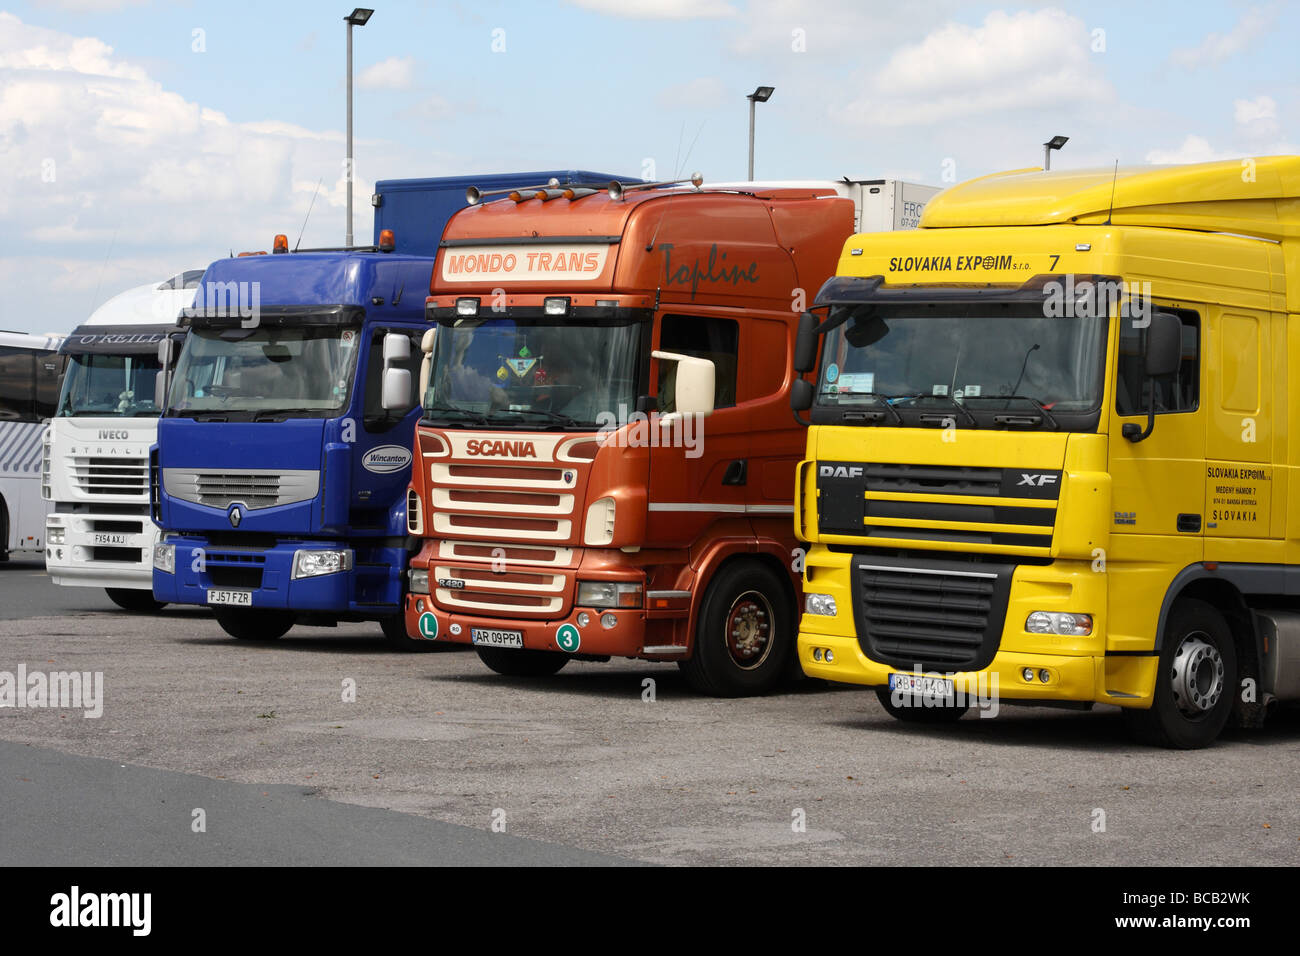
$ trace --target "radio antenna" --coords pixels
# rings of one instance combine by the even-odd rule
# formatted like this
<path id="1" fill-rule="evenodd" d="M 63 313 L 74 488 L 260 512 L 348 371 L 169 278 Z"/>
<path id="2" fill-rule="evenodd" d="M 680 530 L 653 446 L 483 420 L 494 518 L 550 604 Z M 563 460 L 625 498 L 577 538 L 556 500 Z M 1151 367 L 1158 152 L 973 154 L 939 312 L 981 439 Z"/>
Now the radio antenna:
<path id="1" fill-rule="evenodd" d="M 305 229 L 308 220 L 311 212 L 314 206 L 314 202 L 318 194 L 321 185 L 323 181 L 323 176 L 318 180 L 318 184 L 314 193 L 297 240 L 295 244 L 294 251 L 298 251 Z"/>
<path id="2" fill-rule="evenodd" d="M 1112 190 L 1108 215 L 1105 225 L 1112 225 L 1111 221 L 1113 213 L 1114 199 L 1118 168 L 1118 159 L 1116 159 L 1112 184 Z"/>

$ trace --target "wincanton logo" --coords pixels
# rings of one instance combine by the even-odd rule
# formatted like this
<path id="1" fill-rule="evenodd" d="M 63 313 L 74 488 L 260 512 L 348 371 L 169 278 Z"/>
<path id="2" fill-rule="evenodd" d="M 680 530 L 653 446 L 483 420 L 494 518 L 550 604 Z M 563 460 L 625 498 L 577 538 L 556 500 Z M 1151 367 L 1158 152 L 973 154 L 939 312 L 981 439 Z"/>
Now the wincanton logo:
<path id="1" fill-rule="evenodd" d="M 537 458 L 533 441 L 509 441 L 472 439 L 467 442 L 466 454 L 476 456 L 488 456 L 522 458 Z"/>
<path id="2" fill-rule="evenodd" d="M 409 450 L 397 445 L 386 445 L 373 448 L 362 457 L 362 464 L 364 469 L 374 474 L 388 474 L 403 470 L 411 463 L 412 455 Z"/>

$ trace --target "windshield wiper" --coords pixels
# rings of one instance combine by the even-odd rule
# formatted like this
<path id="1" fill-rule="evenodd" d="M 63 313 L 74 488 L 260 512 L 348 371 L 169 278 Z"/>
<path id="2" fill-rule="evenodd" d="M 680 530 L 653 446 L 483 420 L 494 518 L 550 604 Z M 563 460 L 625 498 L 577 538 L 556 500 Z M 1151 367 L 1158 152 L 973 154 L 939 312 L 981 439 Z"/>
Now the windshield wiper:
<path id="1" fill-rule="evenodd" d="M 1053 429 L 1058 428 L 1057 421 L 1040 401 L 1033 397 L 1025 395 L 1016 395 L 988 395 L 966 396 L 966 400 L 1004 400 L 1008 401 L 1017 400 L 1029 402 L 1041 413 L 1042 417 L 1039 421 L 1045 420 Z M 1009 424 L 1018 424 L 1021 422 L 1001 422 Z M 1027 419 L 1031 416 L 1023 416 Z"/>
<path id="2" fill-rule="evenodd" d="M 551 421 L 564 426 L 573 428 L 586 427 L 570 416 L 550 410 L 529 408 L 531 409 L 507 409 L 502 411 L 508 414 L 531 414 L 544 416 Z"/>
<path id="3" fill-rule="evenodd" d="M 484 414 L 449 406 L 439 406 L 425 409 L 422 419 L 425 422 L 434 423 L 440 418 L 450 421 L 455 420 L 447 416 L 459 416 L 461 421 L 467 421 L 481 427 L 490 427 L 490 422 Z"/>
<path id="4" fill-rule="evenodd" d="M 949 395 L 940 395 L 929 393 L 916 393 L 916 394 L 894 397 L 890 402 L 891 407 L 904 402 L 914 401 L 925 398 L 942 400 L 946 402 L 953 408 L 961 412 L 972 426 L 978 427 L 978 421 L 971 412 Z"/>
<path id="5" fill-rule="evenodd" d="M 302 407 L 292 407 L 288 408 L 266 409 L 255 412 L 250 419 L 255 422 L 259 421 L 286 420 L 291 416 L 296 414 L 307 413 L 306 417 L 322 417 L 320 413 L 328 410 Z"/>

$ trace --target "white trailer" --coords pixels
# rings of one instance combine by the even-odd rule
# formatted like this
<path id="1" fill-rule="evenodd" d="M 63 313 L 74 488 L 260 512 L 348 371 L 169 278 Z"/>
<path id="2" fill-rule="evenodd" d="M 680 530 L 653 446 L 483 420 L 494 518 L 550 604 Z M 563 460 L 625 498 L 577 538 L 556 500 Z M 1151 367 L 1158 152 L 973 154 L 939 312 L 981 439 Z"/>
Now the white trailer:
<path id="1" fill-rule="evenodd" d="M 852 179 L 846 178 L 838 180 L 792 180 L 719 183 L 704 183 L 709 189 L 733 189 L 737 190 L 786 188 L 813 189 L 834 189 L 838 195 L 852 199 L 855 207 L 854 233 L 879 232 L 916 228 L 926 204 L 940 192 L 940 188 L 892 179 Z"/>
<path id="2" fill-rule="evenodd" d="M 47 571 L 55 585 L 104 587 L 114 603 L 129 610 L 149 610 L 162 606 L 152 596 L 152 553 L 159 534 L 150 517 L 149 452 L 156 439 L 159 409 L 155 402 L 155 379 L 160 368 L 158 343 L 179 332 L 176 320 L 182 309 L 191 306 L 204 270 L 189 270 L 163 282 L 133 288 L 109 300 L 69 335 L 61 348 L 68 362 L 57 408 L 45 441 L 42 493 L 53 505 L 47 520 Z"/>
<path id="3" fill-rule="evenodd" d="M 39 553 L 44 549 L 46 505 L 40 494 L 42 437 L 45 423 L 53 414 L 63 360 L 57 353 L 62 337 L 0 331 L 0 561 L 6 561 L 10 554 Z"/>

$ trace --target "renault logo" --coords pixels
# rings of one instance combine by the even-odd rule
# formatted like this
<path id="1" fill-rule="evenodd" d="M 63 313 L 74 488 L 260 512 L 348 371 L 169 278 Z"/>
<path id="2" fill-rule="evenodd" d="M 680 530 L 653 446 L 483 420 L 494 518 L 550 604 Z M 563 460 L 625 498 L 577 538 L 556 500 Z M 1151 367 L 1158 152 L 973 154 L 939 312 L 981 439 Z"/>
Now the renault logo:
<path id="1" fill-rule="evenodd" d="M 237 528 L 242 520 L 242 513 L 239 507 L 235 506 L 230 509 L 228 517 L 232 527 Z"/>

